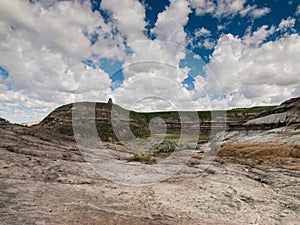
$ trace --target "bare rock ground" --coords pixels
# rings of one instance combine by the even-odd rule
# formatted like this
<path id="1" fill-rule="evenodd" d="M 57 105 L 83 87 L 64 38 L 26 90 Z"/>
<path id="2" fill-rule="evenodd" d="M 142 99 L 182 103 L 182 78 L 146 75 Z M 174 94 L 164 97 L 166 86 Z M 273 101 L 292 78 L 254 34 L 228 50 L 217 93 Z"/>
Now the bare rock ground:
<path id="1" fill-rule="evenodd" d="M 235 161 L 231 155 L 221 155 L 204 170 L 200 170 L 197 165 L 201 157 L 201 153 L 193 151 L 187 152 L 192 155 L 191 163 L 183 166 L 182 170 L 173 176 L 162 182 L 146 186 L 128 186 L 114 183 L 95 172 L 83 158 L 77 148 L 76 144 L 72 138 L 50 132 L 46 130 L 33 127 L 29 128 L 1 122 L 0 127 L 0 206 L 1 224 L 150 224 L 299 224 L 300 218 L 300 171 L 296 168 L 285 167 L 275 163 L 268 167 L 258 167 L 256 162 L 252 164 Z M 121 147 L 111 144 L 107 145 L 117 156 L 119 151 L 123 158 L 126 150 Z"/>

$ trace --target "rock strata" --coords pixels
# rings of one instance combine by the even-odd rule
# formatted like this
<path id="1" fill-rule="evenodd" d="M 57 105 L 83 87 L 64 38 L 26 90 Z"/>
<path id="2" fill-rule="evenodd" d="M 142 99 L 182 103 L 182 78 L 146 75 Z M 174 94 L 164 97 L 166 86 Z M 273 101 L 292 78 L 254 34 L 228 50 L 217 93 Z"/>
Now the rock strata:
<path id="1" fill-rule="evenodd" d="M 300 98 L 294 98 L 283 103 L 279 106 L 269 111 L 259 114 L 258 118 L 256 119 L 251 120 L 245 123 L 246 126 L 257 125 L 272 125 L 278 127 L 285 126 L 287 125 L 300 123 Z"/>

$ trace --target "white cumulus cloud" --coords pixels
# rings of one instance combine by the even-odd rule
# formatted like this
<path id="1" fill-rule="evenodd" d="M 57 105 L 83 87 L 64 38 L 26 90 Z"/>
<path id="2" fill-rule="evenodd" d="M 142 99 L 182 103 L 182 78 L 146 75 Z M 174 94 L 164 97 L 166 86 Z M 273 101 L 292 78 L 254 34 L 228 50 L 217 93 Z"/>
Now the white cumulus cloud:
<path id="1" fill-rule="evenodd" d="M 11 85 L 11 90 L 7 89 L 1 91 L 0 100 L 6 106 L 6 110 L 1 112 L 4 116 L 12 121 L 21 121 L 26 118 L 19 116 L 13 116 L 16 109 L 23 111 L 24 115 L 31 114 L 33 120 L 40 119 L 44 116 L 51 110 L 61 104 L 69 103 L 73 101 L 76 89 L 84 74 L 86 78 L 90 77 L 89 86 L 85 92 L 92 92 L 100 88 L 104 82 L 110 81 L 108 74 L 98 69 L 91 69 L 84 65 L 81 61 L 85 58 L 107 51 L 117 44 L 121 44 L 123 40 L 120 36 L 113 34 L 111 24 L 105 24 L 100 14 L 90 10 L 90 4 L 87 0 L 81 4 L 79 1 L 59 1 L 54 3 L 48 8 L 39 2 L 32 4 L 26 1 L 18 0 L 13 1 L 3 0 L 0 4 L 0 65 L 6 67 L 9 73 L 9 77 L 2 84 Z M 87 36 L 92 33 L 97 34 L 99 40 L 93 46 Z M 107 88 L 109 90 L 109 82 Z"/>
<path id="2" fill-rule="evenodd" d="M 210 62 L 207 66 L 207 70 L 206 89 L 210 91 L 212 95 L 218 90 L 214 76 L 221 87 L 223 92 L 231 99 L 230 106 L 245 106 L 267 104 L 275 104 L 296 95 L 300 84 L 300 66 L 298 62 L 300 55 L 300 36 L 296 34 L 282 37 L 275 41 L 266 42 L 258 46 L 249 45 L 249 37 L 241 38 L 228 34 L 220 37 L 211 58 Z M 261 28 L 258 30 L 265 30 L 265 28 Z"/>
<path id="3" fill-rule="evenodd" d="M 188 20 L 188 15 L 191 11 L 191 10 L 187 1 L 185 0 L 171 0 L 170 2 L 170 6 L 166 8 L 166 10 L 158 14 L 158 18 L 155 25 L 155 28 L 153 28 L 152 32 L 156 34 L 158 40 L 170 42 L 183 45 L 184 46 L 186 42 L 186 34 L 184 30 L 184 27 Z"/>
<path id="4" fill-rule="evenodd" d="M 116 22 L 117 27 L 120 31 L 126 38 L 128 42 L 139 40 L 145 38 L 143 33 L 145 29 L 146 24 L 145 19 L 145 9 L 139 1 L 131 0 L 121 0 L 123 1 L 115 0 L 103 0 L 101 3 L 101 8 L 107 10 L 111 13 L 113 18 Z"/>

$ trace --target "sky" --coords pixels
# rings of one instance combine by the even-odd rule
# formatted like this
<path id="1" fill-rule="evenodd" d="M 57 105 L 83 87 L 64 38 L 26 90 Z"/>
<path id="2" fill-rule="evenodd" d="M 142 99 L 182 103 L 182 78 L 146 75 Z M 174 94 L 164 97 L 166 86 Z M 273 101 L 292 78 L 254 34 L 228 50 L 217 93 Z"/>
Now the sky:
<path id="1" fill-rule="evenodd" d="M 287 99 L 300 96 L 300 0 L 272 0 L 268 1 L 258 0 L 81 0 L 0 0 L 0 116 L 12 122 L 25 122 L 41 120 L 54 109 L 60 105 L 78 101 L 96 101 L 107 102 L 110 97 L 115 103 L 125 108 L 138 111 L 191 110 L 208 110 L 278 104 Z"/>

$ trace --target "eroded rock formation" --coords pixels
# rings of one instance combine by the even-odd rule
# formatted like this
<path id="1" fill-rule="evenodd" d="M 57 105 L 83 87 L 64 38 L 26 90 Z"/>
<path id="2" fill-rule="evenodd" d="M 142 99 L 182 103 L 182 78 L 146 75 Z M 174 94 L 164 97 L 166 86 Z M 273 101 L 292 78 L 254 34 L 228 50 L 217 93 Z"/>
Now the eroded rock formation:
<path id="1" fill-rule="evenodd" d="M 182 169 L 162 182 L 155 183 L 147 186 L 134 186 L 118 184 L 94 170 L 82 155 L 73 137 L 67 136 L 54 131 L 71 124 L 70 106 L 52 112 L 39 126 L 28 127 L 12 124 L 0 118 L 0 216 L 2 224 L 165 224 L 297 224 L 300 220 L 300 196 L 299 127 L 297 122 L 292 122 L 290 117 L 286 126 L 280 124 L 276 129 L 265 130 L 251 129 L 246 130 L 234 129 L 226 131 L 225 139 L 217 157 L 213 159 L 202 160 L 205 152 L 196 150 L 186 150 L 185 154 L 190 156 L 189 162 L 182 165 Z M 106 142 L 105 146 L 116 159 L 123 163 L 130 163 L 134 166 L 138 166 L 139 162 L 127 162 L 128 157 L 132 156 L 132 149 Z M 104 108 L 96 112 L 99 116 L 98 123 L 104 122 L 109 119 L 109 110 Z M 299 110 L 296 105 L 282 111 L 266 112 L 261 116 L 278 117 L 274 114 L 287 113 L 293 109 Z M 244 126 L 256 122 L 255 120 L 247 122 Z M 206 169 L 199 170 L 199 164 Z M 125 170 L 122 176 L 128 176 Z"/>

